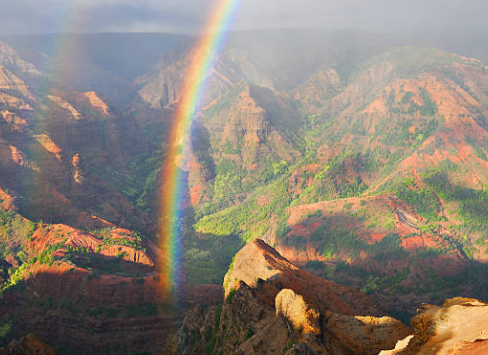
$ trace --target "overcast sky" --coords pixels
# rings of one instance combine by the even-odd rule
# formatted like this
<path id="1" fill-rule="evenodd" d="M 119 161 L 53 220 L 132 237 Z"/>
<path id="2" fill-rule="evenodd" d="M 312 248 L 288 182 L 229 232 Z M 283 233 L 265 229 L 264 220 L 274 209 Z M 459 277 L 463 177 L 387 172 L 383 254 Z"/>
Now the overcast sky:
<path id="1" fill-rule="evenodd" d="M 488 0 L 241 0 L 239 10 L 232 29 L 295 28 L 361 29 L 377 32 L 419 32 L 423 30 L 436 31 L 453 30 L 488 31 Z M 199 33 L 204 20 L 212 9 L 213 0 L 0 0 L 0 33 L 98 32 L 172 32 Z"/>

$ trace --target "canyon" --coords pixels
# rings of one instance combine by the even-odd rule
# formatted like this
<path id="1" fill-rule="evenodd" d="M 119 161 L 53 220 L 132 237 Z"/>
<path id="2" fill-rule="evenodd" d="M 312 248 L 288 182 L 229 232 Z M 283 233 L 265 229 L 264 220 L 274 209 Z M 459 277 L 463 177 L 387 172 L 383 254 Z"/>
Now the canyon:
<path id="1" fill-rule="evenodd" d="M 161 249 L 159 230 L 161 182 L 169 129 L 183 89 L 182 82 L 196 38 L 172 35 L 147 35 L 145 45 L 134 35 L 67 36 L 86 50 L 74 59 L 50 51 L 51 36 L 36 38 L 10 36 L 0 39 L 0 278 L 2 282 L 0 309 L 0 353 L 13 354 L 34 352 L 64 354 L 352 354 L 478 354 L 486 347 L 483 328 L 487 297 L 488 225 L 488 67 L 480 60 L 442 50 L 358 34 L 322 34 L 289 30 L 287 37 L 273 31 L 233 33 L 208 76 L 208 85 L 194 121 L 187 154 L 180 158 L 184 192 L 180 206 L 179 272 L 174 281 L 163 278 L 159 267 L 167 252 Z M 480 319 L 472 333 L 456 327 L 469 319 Z M 105 57 L 119 55 L 116 65 L 109 66 Z M 141 51 L 148 54 L 136 68 Z M 165 292 L 169 285 L 176 291 L 171 296 Z"/>

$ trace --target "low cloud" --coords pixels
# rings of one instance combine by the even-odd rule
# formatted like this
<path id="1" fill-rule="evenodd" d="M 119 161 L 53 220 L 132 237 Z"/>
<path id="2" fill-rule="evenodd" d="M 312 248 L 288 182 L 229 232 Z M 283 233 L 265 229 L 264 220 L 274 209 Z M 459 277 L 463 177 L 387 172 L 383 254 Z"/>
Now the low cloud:
<path id="1" fill-rule="evenodd" d="M 352 28 L 380 32 L 397 32 L 431 30 L 456 30 L 487 31 L 488 25 L 484 19 L 488 11 L 488 2 L 481 0 L 381 0 L 242 0 L 232 29 L 291 28 L 320 28 L 335 29 Z M 27 0 L 0 0 L 0 33 L 33 33 L 66 32 L 141 31 L 198 33 L 215 4 L 214 0 Z"/>

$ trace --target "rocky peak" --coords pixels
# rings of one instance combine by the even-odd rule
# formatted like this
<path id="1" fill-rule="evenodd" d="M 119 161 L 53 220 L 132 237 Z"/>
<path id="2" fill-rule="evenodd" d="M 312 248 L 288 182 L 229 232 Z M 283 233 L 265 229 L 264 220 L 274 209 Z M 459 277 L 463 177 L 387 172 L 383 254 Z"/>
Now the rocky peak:
<path id="1" fill-rule="evenodd" d="M 377 303 L 359 291 L 318 278 L 297 267 L 281 256 L 278 252 L 261 240 L 254 240 L 242 249 L 236 256 L 224 282 L 226 298 L 220 309 L 211 308 L 207 313 L 196 311 L 189 313 L 176 337 L 177 348 L 184 354 L 197 354 L 203 347 L 214 353 L 237 354 L 329 354 L 333 355 L 358 354 L 373 355 L 384 349 L 393 349 L 397 341 L 410 334 L 409 328 L 397 320 L 387 316 Z M 208 339 L 197 337 L 202 333 L 212 333 L 213 342 L 205 343 Z M 209 321 L 208 312 L 213 312 L 215 320 L 213 330 Z M 188 333 L 193 339 L 189 340 Z"/>
<path id="2" fill-rule="evenodd" d="M 232 265 L 224 280 L 224 285 L 227 296 L 234 289 L 239 288 L 241 281 L 254 289 L 264 282 L 268 282 L 275 287 L 267 288 L 272 292 L 268 295 L 274 300 L 279 291 L 285 288 L 292 290 L 324 308 L 347 315 L 373 315 L 378 316 L 386 313 L 377 302 L 359 291 L 348 287 L 339 285 L 318 277 L 297 267 L 282 256 L 273 248 L 260 239 L 256 239 L 245 246 L 235 257 Z"/>
<path id="3" fill-rule="evenodd" d="M 332 67 L 324 67 L 312 75 L 309 80 L 295 91 L 294 95 L 294 99 L 300 102 L 302 106 L 302 110 L 307 114 L 312 114 L 318 111 L 319 107 L 324 105 L 326 101 L 330 99 L 339 93 L 342 85 L 340 76 Z"/>
<path id="4" fill-rule="evenodd" d="M 294 145 L 288 131 L 296 129 L 297 116 L 282 94 L 262 87 L 254 86 L 243 81 L 234 86 L 226 95 L 206 106 L 202 113 L 202 123 L 211 135 L 212 145 L 221 145 L 224 150 L 226 145 L 232 145 L 234 151 L 241 151 L 240 158 L 244 164 L 243 168 L 247 169 L 253 164 L 262 164 L 261 157 L 266 156 L 272 159 L 282 159 L 289 162 L 295 160 L 299 154 Z"/>
<path id="5" fill-rule="evenodd" d="M 299 269 L 284 258 L 274 249 L 267 244 L 263 240 L 257 239 L 248 244 L 237 254 L 231 267 L 224 280 L 224 285 L 229 285 L 226 288 L 226 294 L 238 285 L 241 280 L 251 287 L 256 287 L 259 279 L 265 281 L 280 274 L 280 272 L 291 271 L 295 271 Z"/>

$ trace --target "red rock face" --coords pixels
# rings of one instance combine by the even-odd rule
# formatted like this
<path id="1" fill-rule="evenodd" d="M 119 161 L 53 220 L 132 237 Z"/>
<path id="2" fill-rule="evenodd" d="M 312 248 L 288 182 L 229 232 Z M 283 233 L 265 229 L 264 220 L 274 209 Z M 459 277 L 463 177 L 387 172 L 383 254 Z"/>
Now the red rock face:
<path id="1" fill-rule="evenodd" d="M 301 347 L 317 353 L 346 354 L 352 352 L 370 354 L 377 353 L 381 349 L 393 348 L 397 340 L 409 334 L 410 330 L 405 325 L 390 317 L 380 317 L 384 311 L 371 299 L 357 290 L 335 284 L 314 276 L 292 264 L 261 240 L 256 240 L 251 242 L 237 254 L 224 282 L 227 297 L 219 311 L 211 308 L 206 313 L 196 309 L 188 313 L 176 337 L 177 346 L 183 348 L 186 353 L 195 354 L 202 348 L 212 347 L 216 350 L 225 353 L 244 353 L 267 354 L 286 353 L 286 344 L 292 342 L 296 344 L 293 349 Z M 218 327 L 213 328 L 217 341 L 212 345 L 204 338 L 185 344 L 182 333 L 202 332 L 208 327 L 208 315 L 213 315 Z"/>
<path id="2" fill-rule="evenodd" d="M 34 79 L 41 75 L 32 65 L 21 60 L 11 48 L 2 43 L 0 47 L 0 62 L 9 67 L 0 66 L 0 168 L 2 172 L 0 179 L 1 186 L 22 202 L 17 205 L 24 215 L 34 220 L 61 221 L 80 227 L 104 226 L 91 217 L 106 220 L 133 227 L 137 224 L 141 230 L 151 233 L 153 227 L 147 216 L 133 207 L 131 203 L 104 178 L 93 172 L 94 166 L 102 166 L 109 171 L 127 168 L 128 157 L 139 154 L 142 144 L 137 135 L 137 127 L 118 111 L 110 112 L 109 106 L 93 91 L 83 93 L 62 91 L 53 89 L 41 97 L 37 97 L 26 80 Z M 132 216 L 136 217 L 132 223 L 125 222 Z M 87 164 L 81 164 L 84 159 Z"/>
<path id="3" fill-rule="evenodd" d="M 257 287 L 259 282 L 270 280 L 279 284 L 284 288 L 290 288 L 317 304 L 321 304 L 331 311 L 349 315 L 357 314 L 370 315 L 380 315 L 383 311 L 376 301 L 372 300 L 362 293 L 353 289 L 335 284 L 331 282 L 313 275 L 306 271 L 300 269 L 292 264 L 262 240 L 256 240 L 250 243 L 237 254 L 232 268 L 226 276 L 224 282 L 227 294 L 233 289 L 238 288 L 241 281 L 251 287 Z M 269 297 L 273 299 L 277 295 L 270 293 Z"/>

